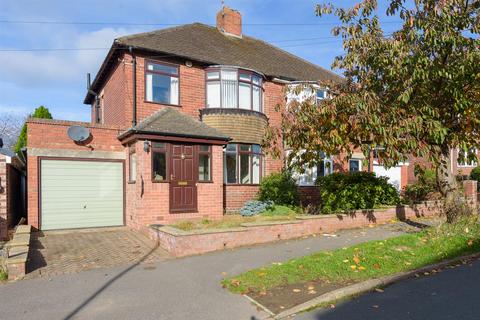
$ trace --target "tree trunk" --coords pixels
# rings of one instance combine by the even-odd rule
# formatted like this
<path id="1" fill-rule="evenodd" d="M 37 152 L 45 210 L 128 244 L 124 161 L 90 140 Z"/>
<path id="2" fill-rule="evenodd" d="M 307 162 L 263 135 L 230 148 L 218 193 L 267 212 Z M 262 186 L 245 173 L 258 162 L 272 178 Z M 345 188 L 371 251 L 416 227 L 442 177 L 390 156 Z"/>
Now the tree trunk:
<path id="1" fill-rule="evenodd" d="M 437 185 L 440 192 L 445 200 L 443 211 L 446 216 L 448 224 L 456 221 L 461 210 L 459 207 L 461 207 L 461 196 L 459 193 L 458 184 L 451 165 L 450 150 L 449 146 L 443 146 L 439 157 L 440 161 L 436 169 Z"/>

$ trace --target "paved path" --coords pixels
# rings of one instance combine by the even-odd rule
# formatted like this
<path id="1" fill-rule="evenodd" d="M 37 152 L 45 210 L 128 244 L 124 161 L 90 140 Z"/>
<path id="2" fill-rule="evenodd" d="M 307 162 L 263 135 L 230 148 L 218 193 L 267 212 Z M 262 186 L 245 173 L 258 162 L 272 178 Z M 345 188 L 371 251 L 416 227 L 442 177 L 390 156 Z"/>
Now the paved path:
<path id="1" fill-rule="evenodd" d="M 33 234 L 28 269 L 27 279 L 38 277 L 50 277 L 62 274 L 78 272 L 96 268 L 107 268 L 127 265 L 141 260 L 148 254 L 147 262 L 166 260 L 169 256 L 167 252 L 155 246 L 154 242 L 142 234 L 124 227 L 116 228 L 80 230 L 38 232 Z"/>
<path id="2" fill-rule="evenodd" d="M 480 284 L 480 261 L 476 260 L 473 264 L 463 265 L 453 269 L 446 269 L 437 274 L 403 281 L 386 288 L 383 293 L 374 292 L 364 295 L 359 298 L 339 305 L 332 309 L 314 311 L 296 316 L 295 320 L 354 320 L 377 319 L 400 320 L 425 320 L 429 319 L 440 320 L 476 320 L 480 319 L 479 295 L 478 291 Z"/>
<path id="3" fill-rule="evenodd" d="M 75 274 L 57 276 L 50 279 L 46 278 L 27 280 L 0 285 L 0 319 L 117 319 L 183 319 L 208 320 L 263 319 L 266 315 L 241 296 L 232 294 L 221 288 L 220 281 L 226 275 L 234 275 L 257 267 L 323 250 L 328 250 L 374 239 L 383 239 L 401 234 L 405 230 L 397 225 L 390 225 L 362 230 L 344 231 L 337 238 L 315 237 L 293 241 L 279 242 L 272 244 L 219 252 L 205 255 L 159 262 L 106 269 L 96 269 Z"/>

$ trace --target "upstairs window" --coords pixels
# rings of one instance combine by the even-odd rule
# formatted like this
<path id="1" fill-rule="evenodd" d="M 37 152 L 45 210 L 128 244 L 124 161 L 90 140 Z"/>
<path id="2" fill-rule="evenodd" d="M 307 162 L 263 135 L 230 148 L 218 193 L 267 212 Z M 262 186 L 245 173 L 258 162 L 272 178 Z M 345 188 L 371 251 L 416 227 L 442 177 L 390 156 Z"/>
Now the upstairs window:
<path id="1" fill-rule="evenodd" d="M 179 105 L 179 70 L 178 66 L 156 63 L 146 61 L 145 80 L 145 97 L 146 101 L 151 102 L 173 105 Z"/>
<path id="2" fill-rule="evenodd" d="M 459 149 L 458 154 L 457 165 L 460 167 L 476 167 L 477 165 L 477 160 L 478 158 L 477 153 L 477 149 L 475 148 L 471 148 L 468 150 Z"/>
<path id="3" fill-rule="evenodd" d="M 206 73 L 207 91 L 207 108 L 237 108 L 262 112 L 262 77 L 254 72 L 245 70 L 228 68 L 209 68 Z"/>

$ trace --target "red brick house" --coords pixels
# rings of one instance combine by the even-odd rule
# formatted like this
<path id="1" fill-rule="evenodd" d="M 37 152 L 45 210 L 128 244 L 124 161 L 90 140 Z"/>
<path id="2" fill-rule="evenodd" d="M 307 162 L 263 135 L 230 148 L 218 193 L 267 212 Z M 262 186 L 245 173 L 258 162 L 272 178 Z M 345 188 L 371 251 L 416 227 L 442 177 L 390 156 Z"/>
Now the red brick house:
<path id="1" fill-rule="evenodd" d="M 28 223 L 40 230 L 125 225 L 140 229 L 152 224 L 168 224 L 184 219 L 219 218 L 227 211 L 238 210 L 246 201 L 255 197 L 261 178 L 284 167 L 283 159 L 273 159 L 263 153 L 260 146 L 266 125 L 279 126 L 280 114 L 274 110 L 276 106 L 285 104 L 284 88 L 291 83 L 324 80 L 341 81 L 337 75 L 262 41 L 242 34 L 241 14 L 225 6 L 217 15 L 217 28 L 197 23 L 118 38 L 113 43 L 84 100 L 91 108 L 91 123 L 51 120 L 29 119 L 27 155 L 28 179 Z M 335 170 L 362 170 L 363 155 L 355 154 L 348 164 L 327 157 L 321 165 L 297 177 L 306 199 L 318 193 L 312 186 L 316 176 L 329 173 L 331 166 L 324 165 L 331 161 Z M 79 127 L 87 129 L 89 134 L 77 142 L 66 132 Z M 407 171 L 402 168 L 401 175 L 405 177 Z"/>

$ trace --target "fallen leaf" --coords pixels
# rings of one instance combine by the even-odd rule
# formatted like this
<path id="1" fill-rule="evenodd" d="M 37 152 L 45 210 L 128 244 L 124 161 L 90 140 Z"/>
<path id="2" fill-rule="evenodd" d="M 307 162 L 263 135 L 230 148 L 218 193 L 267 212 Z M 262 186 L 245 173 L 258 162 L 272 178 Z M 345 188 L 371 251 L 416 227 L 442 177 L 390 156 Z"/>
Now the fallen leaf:
<path id="1" fill-rule="evenodd" d="M 312 294 L 310 295 L 315 294 L 318 293 L 314 290 L 311 290 L 307 292 L 309 293 L 307 294 Z"/>
<path id="2" fill-rule="evenodd" d="M 377 263 L 376 263 L 372 266 L 376 269 L 380 269 L 381 268 L 379 264 Z"/>
<path id="3" fill-rule="evenodd" d="M 353 257 L 353 262 L 354 260 L 355 264 L 359 265 L 361 261 L 360 262 L 360 258 L 356 255 Z"/>
<path id="4" fill-rule="evenodd" d="M 231 285 L 238 287 L 240 285 L 240 281 L 237 279 L 233 279 L 230 281 Z"/>
<path id="5" fill-rule="evenodd" d="M 302 291 L 299 289 L 293 289 L 292 291 L 296 293 L 298 293 Z"/>
<path id="6" fill-rule="evenodd" d="M 333 305 L 332 303 L 330 306 L 331 309 L 334 309 L 335 307 L 334 303 Z"/>
<path id="7" fill-rule="evenodd" d="M 361 266 L 357 269 L 361 270 L 365 270 L 367 269 L 363 266 Z"/>
<path id="8" fill-rule="evenodd" d="M 384 290 L 380 288 L 376 288 L 375 291 L 381 293 L 385 292 L 384 291 Z"/>
<path id="9" fill-rule="evenodd" d="M 352 265 L 349 267 L 353 270 L 356 270 L 357 266 L 356 265 Z"/>
<path id="10" fill-rule="evenodd" d="M 379 306 L 378 305 L 374 305 L 371 307 L 375 308 L 379 308 Z"/>
<path id="11" fill-rule="evenodd" d="M 309 285 L 308 290 L 313 290 L 316 288 L 314 286 L 310 286 Z"/>
<path id="12" fill-rule="evenodd" d="M 285 309 L 285 307 L 284 306 L 280 306 L 280 309 Z"/>
<path id="13" fill-rule="evenodd" d="M 350 260 L 346 259 L 342 261 L 345 263 L 348 263 L 349 261 Z"/>
<path id="14" fill-rule="evenodd" d="M 227 272 L 222 272 L 221 274 L 224 276 L 228 275 L 227 274 Z"/>

